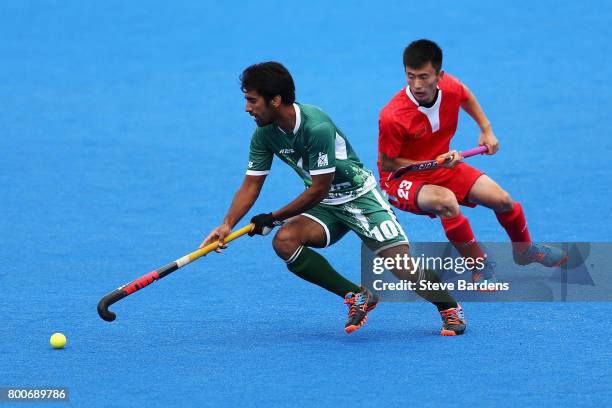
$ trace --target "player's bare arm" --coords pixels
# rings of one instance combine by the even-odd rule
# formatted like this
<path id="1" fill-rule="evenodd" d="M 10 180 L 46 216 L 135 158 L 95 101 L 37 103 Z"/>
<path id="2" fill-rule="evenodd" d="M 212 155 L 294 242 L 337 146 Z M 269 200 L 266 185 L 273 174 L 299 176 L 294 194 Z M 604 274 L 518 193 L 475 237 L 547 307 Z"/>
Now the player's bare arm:
<path id="1" fill-rule="evenodd" d="M 467 99 L 461 104 L 461 108 L 473 118 L 480 128 L 479 145 L 487 145 L 489 155 L 495 154 L 499 149 L 499 143 L 492 129 L 492 126 L 474 94 L 469 89 L 467 86 L 463 85 L 467 95 Z"/>
<path id="2" fill-rule="evenodd" d="M 335 173 L 332 172 L 319 175 L 312 176 L 312 183 L 310 187 L 301 194 L 294 200 L 279 210 L 269 213 L 258 214 L 250 220 L 254 225 L 253 229 L 249 234 L 250 236 L 257 235 L 267 235 L 275 226 L 292 217 L 302 214 L 320 203 L 326 196 L 330 189 Z"/>
<path id="3" fill-rule="evenodd" d="M 257 199 L 263 186 L 266 176 L 258 176 L 246 175 L 242 184 L 236 193 L 227 214 L 224 219 L 223 223 L 212 231 L 205 239 L 199 247 L 203 247 L 213 242 L 218 241 L 223 242 L 224 238 L 230 234 L 231 230 L 250 209 Z"/>
<path id="4" fill-rule="evenodd" d="M 452 160 L 441 165 L 442 167 L 451 168 L 455 167 L 458 163 L 462 161 L 463 159 L 461 152 L 454 150 L 452 150 L 439 156 L 435 158 L 437 159 L 445 159 L 452 156 Z"/>
<path id="5" fill-rule="evenodd" d="M 329 191 L 334 177 L 334 172 L 312 176 L 312 186 L 307 189 L 294 200 L 280 209 L 272 213 L 274 218 L 278 220 L 284 220 L 303 213 L 310 209 L 323 200 Z"/>
<path id="6" fill-rule="evenodd" d="M 399 157 L 390 157 L 383 153 L 379 151 L 379 159 L 380 165 L 382 170 L 391 172 L 403 167 L 419 162 L 418 160 L 413 160 L 405 158 Z"/>

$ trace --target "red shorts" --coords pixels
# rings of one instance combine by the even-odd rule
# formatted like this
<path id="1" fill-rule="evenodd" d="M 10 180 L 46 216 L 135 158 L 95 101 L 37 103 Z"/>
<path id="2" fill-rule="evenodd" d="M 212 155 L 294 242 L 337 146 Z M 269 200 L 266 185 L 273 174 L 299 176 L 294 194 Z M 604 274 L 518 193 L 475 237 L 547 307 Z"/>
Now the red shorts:
<path id="1" fill-rule="evenodd" d="M 401 210 L 423 215 L 428 215 L 435 219 L 435 215 L 423 211 L 418 207 L 417 198 L 420 190 L 425 184 L 430 184 L 444 187 L 452 191 L 455 195 L 459 204 L 470 207 L 475 207 L 476 204 L 469 202 L 467 198 L 470 190 L 478 178 L 485 173 L 483 172 L 463 162 L 458 164 L 453 169 L 441 168 L 431 171 L 425 171 L 406 174 L 400 179 L 388 181 L 381 181 L 382 189 L 387 193 L 389 201 L 392 205 Z"/>

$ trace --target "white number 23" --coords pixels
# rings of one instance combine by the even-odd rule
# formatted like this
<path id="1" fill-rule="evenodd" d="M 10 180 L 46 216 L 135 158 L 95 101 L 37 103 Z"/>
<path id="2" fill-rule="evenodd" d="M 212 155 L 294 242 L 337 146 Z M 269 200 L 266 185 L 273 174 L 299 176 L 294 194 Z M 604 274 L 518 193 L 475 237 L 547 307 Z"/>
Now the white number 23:
<path id="1" fill-rule="evenodd" d="M 412 181 L 403 180 L 399 185 L 397 190 L 397 194 L 399 198 L 408 199 L 409 193 L 409 191 L 412 185 Z"/>

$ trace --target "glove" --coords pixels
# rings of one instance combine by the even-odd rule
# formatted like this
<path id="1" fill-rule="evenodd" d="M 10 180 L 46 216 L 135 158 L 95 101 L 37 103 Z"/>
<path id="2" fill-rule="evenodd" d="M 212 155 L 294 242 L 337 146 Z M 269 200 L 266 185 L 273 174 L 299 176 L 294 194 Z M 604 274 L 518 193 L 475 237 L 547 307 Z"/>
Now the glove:
<path id="1" fill-rule="evenodd" d="M 260 235 L 264 236 L 270 233 L 275 226 L 281 225 L 281 221 L 277 220 L 273 217 L 272 213 L 263 213 L 265 214 L 260 214 L 253 217 L 250 222 L 256 225 L 254 227 L 248 234 L 249 236 Z"/>

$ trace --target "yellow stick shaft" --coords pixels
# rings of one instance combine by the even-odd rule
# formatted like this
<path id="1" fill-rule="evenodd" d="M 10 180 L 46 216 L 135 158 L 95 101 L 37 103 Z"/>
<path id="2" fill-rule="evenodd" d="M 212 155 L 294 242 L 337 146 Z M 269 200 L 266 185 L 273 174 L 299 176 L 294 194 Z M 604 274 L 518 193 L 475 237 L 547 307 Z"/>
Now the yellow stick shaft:
<path id="1" fill-rule="evenodd" d="M 219 242 L 214 242 L 204 247 L 194 251 L 176 261 L 179 267 L 186 265 L 215 250 L 219 247 Z M 223 242 L 228 243 L 237 238 L 250 232 L 254 226 L 254 224 L 249 224 L 229 234 Z"/>

